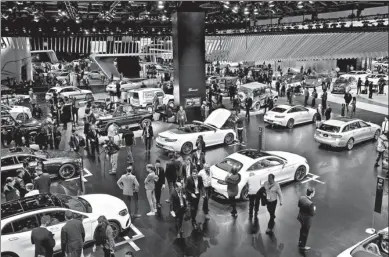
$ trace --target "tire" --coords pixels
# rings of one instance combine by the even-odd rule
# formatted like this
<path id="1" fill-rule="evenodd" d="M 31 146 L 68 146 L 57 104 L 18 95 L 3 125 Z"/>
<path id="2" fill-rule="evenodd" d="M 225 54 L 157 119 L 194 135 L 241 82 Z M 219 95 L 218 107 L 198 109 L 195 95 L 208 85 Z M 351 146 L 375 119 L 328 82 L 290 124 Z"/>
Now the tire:
<path id="1" fill-rule="evenodd" d="M 228 133 L 225 137 L 224 140 L 224 144 L 229 145 L 231 145 L 234 141 L 234 135 L 232 133 Z"/>
<path id="2" fill-rule="evenodd" d="M 140 123 L 141 130 L 142 129 L 145 127 L 147 123 L 151 123 L 151 120 L 147 118 L 143 119 Z"/>
<path id="3" fill-rule="evenodd" d="M 306 174 L 306 167 L 302 165 L 298 167 L 296 171 L 294 176 L 294 180 L 298 182 L 302 181 L 305 178 Z"/>
<path id="4" fill-rule="evenodd" d="M 29 144 L 35 144 L 35 139 L 37 134 L 35 133 L 30 133 L 29 136 Z"/>
<path id="5" fill-rule="evenodd" d="M 354 145 L 354 139 L 352 138 L 350 138 L 347 142 L 346 146 L 347 150 L 352 150 L 352 149 Z"/>
<path id="6" fill-rule="evenodd" d="M 61 166 L 58 172 L 59 176 L 63 179 L 68 179 L 74 177 L 74 176 L 76 173 L 76 167 L 72 164 L 65 164 Z"/>
<path id="7" fill-rule="evenodd" d="M 247 201 L 248 199 L 248 187 L 246 184 L 242 189 L 240 195 L 240 199 L 244 201 Z"/>
<path id="8" fill-rule="evenodd" d="M 146 110 L 150 113 L 153 113 L 153 107 L 151 105 L 147 105 L 149 106 L 146 106 Z"/>
<path id="9" fill-rule="evenodd" d="M 182 146 L 181 151 L 183 154 L 188 155 L 192 153 L 193 149 L 193 144 L 190 142 L 185 142 Z"/>
<path id="10" fill-rule="evenodd" d="M 29 119 L 29 118 L 28 114 L 24 113 L 21 113 L 17 115 L 16 120 L 19 120 L 24 121 Z"/>
<path id="11" fill-rule="evenodd" d="M 111 227 L 112 227 L 113 233 L 113 238 L 116 239 L 117 239 L 121 232 L 121 227 L 117 221 L 110 220 L 108 221 Z"/>
<path id="12" fill-rule="evenodd" d="M 1 257 L 19 257 L 17 254 L 9 252 L 5 252 L 7 253 L 1 253 Z"/>
<path id="13" fill-rule="evenodd" d="M 379 128 L 375 133 L 373 139 L 375 141 L 377 141 L 379 137 L 381 132 L 380 132 Z"/>
<path id="14" fill-rule="evenodd" d="M 289 119 L 287 123 L 287 128 L 292 129 L 294 125 L 294 119 Z"/>

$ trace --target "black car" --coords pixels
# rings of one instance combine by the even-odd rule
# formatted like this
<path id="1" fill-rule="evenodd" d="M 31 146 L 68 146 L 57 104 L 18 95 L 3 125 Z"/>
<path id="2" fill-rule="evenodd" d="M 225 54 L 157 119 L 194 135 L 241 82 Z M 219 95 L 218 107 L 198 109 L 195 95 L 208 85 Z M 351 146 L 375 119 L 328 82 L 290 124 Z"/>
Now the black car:
<path id="1" fill-rule="evenodd" d="M 41 122 L 35 119 L 31 118 L 27 120 L 22 121 L 20 120 L 16 120 L 10 115 L 2 115 L 1 118 L 1 129 L 6 131 L 12 135 L 13 135 L 18 128 L 25 131 L 29 134 L 29 138 L 30 144 L 34 143 L 35 142 L 35 138 L 37 133 L 42 126 Z"/>

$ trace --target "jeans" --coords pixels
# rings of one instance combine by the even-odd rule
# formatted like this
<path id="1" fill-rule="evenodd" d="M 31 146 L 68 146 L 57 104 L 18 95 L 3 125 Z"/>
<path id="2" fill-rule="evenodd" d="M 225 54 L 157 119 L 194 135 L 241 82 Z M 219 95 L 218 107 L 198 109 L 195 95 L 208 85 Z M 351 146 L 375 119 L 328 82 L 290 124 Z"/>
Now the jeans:
<path id="1" fill-rule="evenodd" d="M 132 146 L 126 146 L 127 154 L 127 159 L 129 163 L 134 163 L 134 161 L 132 151 Z"/>
<path id="2" fill-rule="evenodd" d="M 190 208 L 191 214 L 192 224 L 195 224 L 196 222 L 196 217 L 198 209 L 199 202 L 200 198 L 200 193 L 196 194 L 196 198 L 193 198 L 191 195 L 189 198 Z"/>
<path id="3" fill-rule="evenodd" d="M 112 173 L 116 173 L 117 166 L 118 154 L 119 153 L 115 153 L 111 155 L 110 159 L 111 163 L 111 168 L 112 166 L 111 171 Z"/>
<path id="4" fill-rule="evenodd" d="M 300 219 L 301 226 L 300 230 L 299 241 L 298 246 L 301 247 L 305 247 L 308 237 L 311 225 L 308 219 L 306 218 L 302 218 L 304 219 Z"/>
<path id="5" fill-rule="evenodd" d="M 73 108 L 72 113 L 73 111 L 73 122 L 76 123 L 78 122 L 78 112 L 79 108 Z"/>
<path id="6" fill-rule="evenodd" d="M 275 221 L 276 215 L 275 217 L 275 212 L 277 204 L 277 200 L 276 200 L 272 202 L 267 202 L 267 209 L 270 215 L 270 218 L 268 224 L 268 229 L 272 230 L 274 227 L 275 223 L 274 219 Z"/>
<path id="7" fill-rule="evenodd" d="M 248 195 L 249 199 L 249 216 L 252 216 L 253 214 L 253 209 L 255 213 L 255 216 L 257 216 L 259 207 L 259 197 L 255 194 L 253 195 Z"/>
<path id="8" fill-rule="evenodd" d="M 205 189 L 205 195 L 203 203 L 203 211 L 205 215 L 206 213 L 206 216 L 209 212 L 209 205 L 208 207 L 209 200 L 210 196 L 211 198 L 212 187 L 211 186 L 203 188 Z"/>
<path id="9" fill-rule="evenodd" d="M 151 144 L 152 138 L 149 138 L 145 137 L 145 145 L 146 151 L 149 151 L 151 148 Z"/>
<path id="10" fill-rule="evenodd" d="M 312 102 L 311 107 L 315 107 L 315 103 L 316 99 L 314 98 L 312 98 Z"/>
<path id="11" fill-rule="evenodd" d="M 179 126 L 180 127 L 184 127 L 185 125 L 185 120 L 181 119 L 178 120 Z"/>
<path id="12" fill-rule="evenodd" d="M 156 203 L 155 192 L 154 188 L 153 190 L 146 189 L 146 194 L 147 198 L 150 208 L 151 212 L 155 212 L 156 210 Z"/>
<path id="13" fill-rule="evenodd" d="M 241 144 L 243 141 L 243 130 L 241 129 L 239 129 L 237 130 L 238 134 L 238 139 Z"/>
<path id="14" fill-rule="evenodd" d="M 129 211 L 130 215 L 132 215 L 131 208 L 131 204 L 133 200 L 134 202 L 134 206 L 135 206 L 134 210 L 135 208 L 134 214 L 138 214 L 138 205 L 139 201 L 138 196 L 138 192 L 133 192 L 133 195 L 132 196 L 128 195 L 126 196 L 129 203 L 128 206 Z"/>
<path id="15" fill-rule="evenodd" d="M 231 204 L 232 209 L 231 214 L 237 214 L 236 205 L 236 201 L 235 196 L 229 196 L 230 206 Z"/>
<path id="16" fill-rule="evenodd" d="M 168 181 L 169 196 L 171 196 L 174 189 L 174 183 L 176 182 L 172 181 Z M 170 211 L 174 210 L 173 209 L 173 205 L 171 200 L 169 198 L 170 202 Z"/>

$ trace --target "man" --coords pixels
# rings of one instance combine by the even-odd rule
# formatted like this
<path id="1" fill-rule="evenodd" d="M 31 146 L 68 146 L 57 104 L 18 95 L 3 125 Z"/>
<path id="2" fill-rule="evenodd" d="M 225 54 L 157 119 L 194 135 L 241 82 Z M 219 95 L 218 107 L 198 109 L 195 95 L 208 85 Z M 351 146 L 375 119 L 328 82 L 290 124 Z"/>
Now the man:
<path id="1" fill-rule="evenodd" d="M 308 246 L 306 246 L 306 244 L 308 236 L 312 221 L 312 217 L 316 214 L 316 207 L 314 203 L 311 201 L 312 197 L 314 197 L 315 193 L 315 189 L 313 188 L 308 188 L 306 192 L 306 196 L 301 196 L 298 203 L 299 211 L 299 213 L 297 219 L 301 224 L 301 226 L 298 246 L 300 249 L 306 251 L 312 249 Z"/>
<path id="2" fill-rule="evenodd" d="M 346 106 L 346 111 L 348 115 L 349 112 L 349 106 L 351 102 L 352 98 L 352 96 L 350 92 L 346 92 L 344 96 L 344 98 Z"/>
<path id="3" fill-rule="evenodd" d="M 53 130 L 54 142 L 54 147 L 57 151 L 59 148 L 59 147 L 61 140 L 61 135 L 60 131 L 59 131 L 57 126 L 54 125 L 52 126 L 54 131 Z"/>
<path id="4" fill-rule="evenodd" d="M 187 180 L 191 175 L 193 170 L 196 168 L 192 161 L 193 160 L 189 157 L 187 157 L 184 164 L 182 165 L 180 175 L 179 173 L 178 180 L 181 181 L 185 186 L 185 184 Z"/>
<path id="5" fill-rule="evenodd" d="M 288 101 L 290 105 L 292 105 L 293 97 L 293 90 L 291 86 L 289 84 L 286 92 Z"/>
<path id="6" fill-rule="evenodd" d="M 89 134 L 91 125 L 88 121 L 86 117 L 83 117 L 84 127 L 83 131 L 85 136 L 85 148 L 89 153 L 89 147 L 90 141 Z"/>
<path id="7" fill-rule="evenodd" d="M 204 189 L 204 194 L 203 211 L 206 217 L 204 218 L 207 220 L 209 220 L 209 214 L 208 216 L 209 210 L 208 204 L 211 196 L 212 190 L 212 179 L 213 175 L 211 170 L 210 169 L 210 165 L 207 163 L 204 164 L 204 169 L 200 171 L 198 175 L 202 178 Z"/>
<path id="8" fill-rule="evenodd" d="M 98 133 L 97 133 L 95 125 L 91 125 L 88 132 L 88 137 L 90 144 L 90 153 L 92 158 L 96 158 L 95 157 L 97 153 L 98 160 L 100 160 L 99 157 L 100 152 L 99 149 L 99 140 Z"/>
<path id="9" fill-rule="evenodd" d="M 155 183 L 155 194 L 157 206 L 158 209 L 162 208 L 161 207 L 160 200 L 162 189 L 166 188 L 165 187 L 165 172 L 161 165 L 161 164 L 160 160 L 157 159 L 155 163 L 155 173 L 158 177 L 158 181 L 156 182 Z"/>
<path id="10" fill-rule="evenodd" d="M 43 114 L 42 110 L 39 105 L 40 104 L 36 104 L 33 109 L 32 112 L 32 114 L 33 118 L 37 119 L 41 119 Z"/>
<path id="11" fill-rule="evenodd" d="M 309 95 L 309 91 L 307 87 L 304 87 L 304 106 L 305 108 L 308 104 Z"/>
<path id="12" fill-rule="evenodd" d="M 283 197 L 280 186 L 275 180 L 275 175 L 273 174 L 269 174 L 268 176 L 268 180 L 264 182 L 263 187 L 264 187 L 266 191 L 267 209 L 269 213 L 270 217 L 268 224 L 268 227 L 266 231 L 266 234 L 271 234 L 275 224 L 275 217 L 276 219 L 275 213 L 277 205 L 277 198 L 279 198 L 280 204 L 281 207 L 283 203 Z M 265 165 L 268 166 L 272 166 L 270 165 Z"/>
<path id="13" fill-rule="evenodd" d="M 117 165 L 118 155 L 120 148 L 116 142 L 113 136 L 109 136 L 109 139 L 105 147 L 107 149 L 108 155 L 110 159 L 111 165 L 111 169 L 109 173 L 111 175 L 115 175 L 116 173 Z"/>
<path id="14" fill-rule="evenodd" d="M 327 91 L 325 91 L 327 90 L 323 91 L 322 98 L 322 115 L 324 115 L 324 113 L 327 108 Z"/>
<path id="15" fill-rule="evenodd" d="M 241 106 L 240 108 L 241 101 L 238 95 L 235 95 L 235 97 L 233 101 L 233 107 L 237 114 L 241 113 L 240 112 L 240 110 Z"/>
<path id="16" fill-rule="evenodd" d="M 65 225 L 61 228 L 61 250 L 65 257 L 81 257 L 82 253 L 83 246 L 85 241 L 85 230 L 83 225 L 81 221 L 77 219 L 74 219 L 72 211 L 65 211 L 65 217 L 67 221 Z"/>
<path id="17" fill-rule="evenodd" d="M 78 152 L 80 148 L 80 141 L 75 129 L 72 129 L 72 134 L 70 138 L 69 145 L 73 151 Z"/>
<path id="18" fill-rule="evenodd" d="M 165 173 L 165 177 L 168 184 L 169 191 L 169 195 L 171 195 L 173 192 L 174 184 L 176 183 L 177 179 L 177 165 L 175 161 L 175 158 L 174 153 L 169 153 L 168 156 L 169 160 L 166 164 Z M 171 203 L 170 208 L 170 210 L 173 217 L 174 217 L 173 207 Z M 164 200 L 168 203 L 170 202 L 169 199 Z"/>
<path id="19" fill-rule="evenodd" d="M 49 174 L 48 173 L 44 173 L 40 167 L 37 167 L 36 170 L 37 176 L 34 181 L 34 188 L 39 191 L 40 194 L 49 193 L 50 193 L 51 183 L 51 179 Z"/>
<path id="20" fill-rule="evenodd" d="M 236 128 L 238 136 L 238 140 L 241 146 L 242 145 L 244 144 L 243 137 L 244 126 L 244 122 L 242 118 L 238 118 L 237 122 L 236 123 Z"/>
<path id="21" fill-rule="evenodd" d="M 180 182 L 176 182 L 174 186 L 174 190 L 172 190 L 170 198 L 172 199 L 172 216 L 175 217 L 176 223 L 177 237 L 180 238 L 182 233 L 182 226 L 184 215 L 187 209 L 187 205 L 186 196 L 184 192 L 183 191 L 182 185 Z"/>
<path id="22" fill-rule="evenodd" d="M 382 157 L 383 160 L 384 156 L 384 153 L 387 148 L 388 144 L 388 139 L 385 134 L 382 134 L 378 139 L 377 143 L 377 147 L 376 149 L 378 154 L 374 167 L 379 167 L 379 162 Z"/>
<path id="23" fill-rule="evenodd" d="M 142 134 L 142 136 L 145 146 L 146 152 L 150 152 L 152 140 L 154 137 L 153 126 L 152 128 L 151 122 L 147 122 L 146 126 L 144 126 Z"/>
<path id="24" fill-rule="evenodd" d="M 97 222 L 98 220 L 98 224 L 94 232 L 93 238 L 94 243 L 93 250 L 91 250 L 95 253 L 97 249 L 97 247 L 101 247 L 103 251 L 105 257 L 113 257 L 114 255 L 115 243 L 113 235 L 113 229 L 104 215 L 98 217 Z"/>
<path id="25" fill-rule="evenodd" d="M 53 257 L 54 247 L 56 243 L 56 242 L 54 238 L 54 234 L 47 229 L 46 227 L 50 225 L 51 220 L 50 216 L 44 214 L 41 218 L 41 226 L 37 228 L 34 228 L 31 233 L 31 243 L 36 246 L 35 247 L 35 253 L 34 257 L 38 257 L 42 256 L 47 257 Z"/>
<path id="26" fill-rule="evenodd" d="M 245 106 L 246 112 L 245 116 L 250 122 L 250 110 L 252 107 L 253 100 L 252 100 L 251 96 L 248 96 L 245 100 Z"/>
<path id="27" fill-rule="evenodd" d="M 130 126 L 126 126 L 125 131 L 125 132 L 123 135 L 127 152 L 127 162 L 131 164 L 134 163 L 133 155 L 132 150 L 133 146 L 137 145 L 136 144 L 136 140 L 135 140 L 133 131 L 128 127 Z"/>
<path id="28" fill-rule="evenodd" d="M 185 187 L 187 195 L 188 200 L 189 200 L 191 212 L 192 224 L 195 229 L 197 228 L 196 221 L 196 214 L 197 214 L 200 197 L 200 194 L 204 188 L 202 179 L 203 178 L 198 176 L 198 172 L 197 170 L 193 170 L 191 176 L 187 179 Z"/>
<path id="29" fill-rule="evenodd" d="M 249 176 L 247 186 L 248 184 L 248 188 L 249 208 L 249 219 L 251 222 L 253 215 L 253 210 L 255 211 L 254 216 L 255 219 L 258 219 L 259 201 L 260 198 L 257 195 L 258 190 L 260 189 L 260 184 L 262 183 L 257 183 L 257 182 L 254 175 L 256 175 L 254 173 L 250 173 Z"/>
<path id="30" fill-rule="evenodd" d="M 128 201 L 129 202 L 128 207 L 130 213 L 132 217 L 138 218 L 141 216 L 138 211 L 138 198 L 139 184 L 137 180 L 137 179 L 133 173 L 133 165 L 129 165 L 126 170 L 126 174 L 122 175 L 118 181 L 117 180 L 117 184 L 122 191 L 123 191 L 123 194 Z M 131 202 L 134 201 L 135 209 L 134 213 L 131 212 Z"/>
<path id="31" fill-rule="evenodd" d="M 358 78 L 357 87 L 357 94 L 361 93 L 362 81 L 360 77 Z"/>
<path id="32" fill-rule="evenodd" d="M 327 120 L 331 119 L 332 111 L 332 109 L 330 105 L 328 103 L 328 107 L 325 109 L 324 114 L 324 115 L 326 119 Z"/>
<path id="33" fill-rule="evenodd" d="M 199 170 L 203 169 L 205 162 L 205 158 L 204 153 L 201 148 L 197 148 L 195 153 L 192 154 L 192 162 L 195 166 L 196 165 L 197 170 Z"/>
<path id="34" fill-rule="evenodd" d="M 384 122 L 383 120 L 381 128 L 382 134 L 383 134 L 387 136 L 388 139 L 389 137 L 389 122 L 388 120 L 389 116 L 387 116 L 384 118 Z"/>
<path id="35" fill-rule="evenodd" d="M 373 93 L 373 82 L 370 82 L 369 85 L 369 98 L 372 99 Z"/>

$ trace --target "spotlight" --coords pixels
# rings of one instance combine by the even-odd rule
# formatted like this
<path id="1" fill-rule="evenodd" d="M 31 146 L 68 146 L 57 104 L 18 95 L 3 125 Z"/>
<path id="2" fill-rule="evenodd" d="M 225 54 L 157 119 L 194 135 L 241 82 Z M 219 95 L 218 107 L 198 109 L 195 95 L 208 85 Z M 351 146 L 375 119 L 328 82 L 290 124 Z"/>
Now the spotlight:
<path id="1" fill-rule="evenodd" d="M 57 31 L 56 27 L 53 27 L 53 31 Z"/>
<path id="2" fill-rule="evenodd" d="M 35 15 L 34 16 L 34 20 L 33 18 L 34 22 L 39 22 L 39 16 Z"/>
<path id="3" fill-rule="evenodd" d="M 248 11 L 244 11 L 244 14 L 247 15 L 250 13 Z"/>
<path id="4" fill-rule="evenodd" d="M 302 9 L 303 7 L 303 5 L 297 5 L 298 10 L 299 9 Z"/>
<path id="5" fill-rule="evenodd" d="M 9 18 L 9 14 L 7 13 L 3 13 L 2 16 L 2 18 L 7 19 Z"/>
<path id="6" fill-rule="evenodd" d="M 224 8 L 229 9 L 229 6 L 226 4 L 224 4 Z"/>
<path id="7" fill-rule="evenodd" d="M 5 31 L 9 31 L 9 28 L 7 27 L 5 27 Z"/>
<path id="8" fill-rule="evenodd" d="M 96 28 L 94 26 L 92 29 L 93 32 L 96 32 Z"/>
<path id="9" fill-rule="evenodd" d="M 78 16 L 77 16 L 75 20 L 76 23 L 78 24 L 82 22 L 81 18 Z"/>
<path id="10" fill-rule="evenodd" d="M 18 4 L 16 5 L 23 5 L 23 3 L 24 2 L 20 1 L 15 2 Z"/>
<path id="11" fill-rule="evenodd" d="M 272 3 L 270 4 L 269 5 L 270 8 L 274 7 L 274 4 Z"/>
<path id="12" fill-rule="evenodd" d="M 89 30 L 85 29 L 87 30 L 84 30 L 84 33 L 87 35 L 89 35 Z"/>
<path id="13" fill-rule="evenodd" d="M 164 6 L 162 5 L 158 5 L 158 9 L 164 9 Z"/>
<path id="14" fill-rule="evenodd" d="M 40 26 L 38 30 L 41 32 L 42 30 L 42 28 Z"/>

